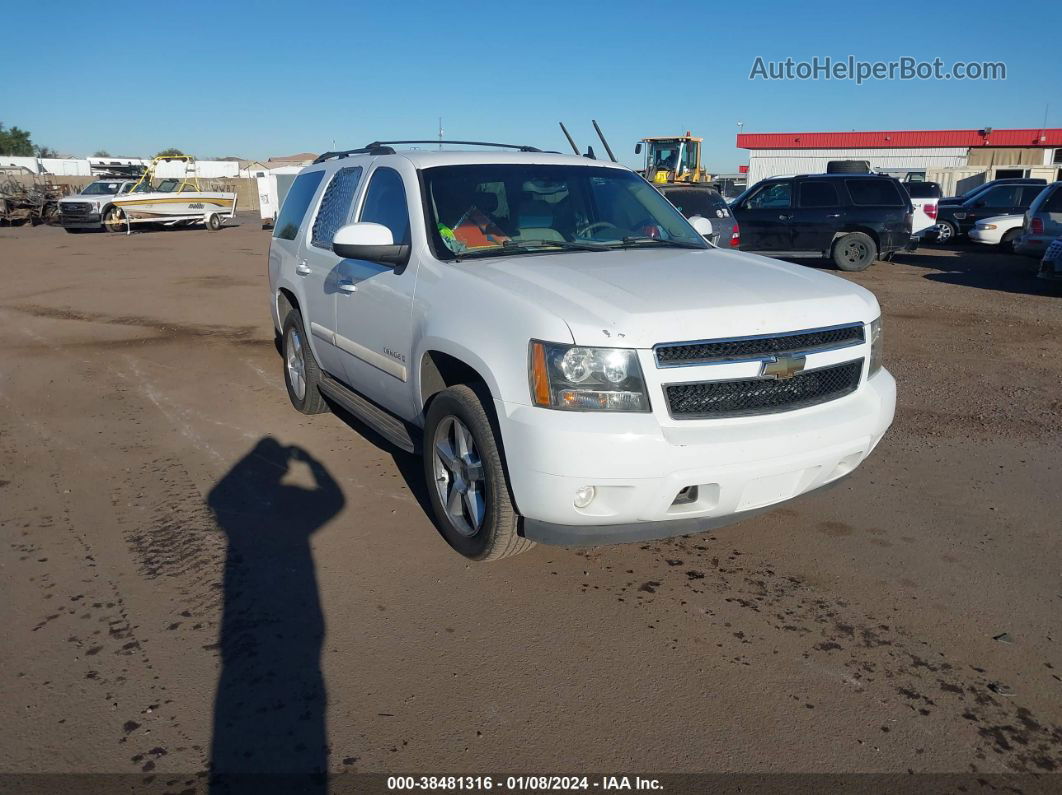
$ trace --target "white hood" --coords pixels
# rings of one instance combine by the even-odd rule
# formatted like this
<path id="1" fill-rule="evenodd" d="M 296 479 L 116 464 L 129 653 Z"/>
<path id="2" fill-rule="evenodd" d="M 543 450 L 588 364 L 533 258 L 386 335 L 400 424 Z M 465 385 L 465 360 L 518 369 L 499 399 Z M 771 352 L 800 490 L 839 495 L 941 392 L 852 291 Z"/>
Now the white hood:
<path id="1" fill-rule="evenodd" d="M 718 249 L 699 250 L 657 250 L 642 249 L 517 256 L 461 263 L 466 269 L 560 317 L 570 326 L 576 344 L 648 348 L 658 343 L 776 333 L 873 320 L 879 315 L 878 302 L 868 290 L 825 272 L 756 255 Z"/>

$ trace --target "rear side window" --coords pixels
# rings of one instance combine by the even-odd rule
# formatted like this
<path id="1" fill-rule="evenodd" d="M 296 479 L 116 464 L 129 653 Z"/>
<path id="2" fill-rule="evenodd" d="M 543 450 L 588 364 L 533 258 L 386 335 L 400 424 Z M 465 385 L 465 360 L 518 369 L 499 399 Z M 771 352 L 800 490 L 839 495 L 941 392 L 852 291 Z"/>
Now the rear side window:
<path id="1" fill-rule="evenodd" d="M 894 182 L 888 179 L 856 179 L 846 181 L 853 204 L 860 206 L 873 206 L 902 207 L 906 203 L 902 197 L 899 190 Z"/>
<path id="2" fill-rule="evenodd" d="M 1062 213 L 1062 185 L 1056 185 L 1051 192 L 1041 203 L 1039 211 L 1043 212 L 1058 213 Z"/>
<path id="3" fill-rule="evenodd" d="M 803 208 L 824 207 L 835 207 L 839 205 L 838 193 L 834 181 L 807 181 L 799 184 L 799 206 Z"/>
<path id="4" fill-rule="evenodd" d="M 905 182 L 903 184 L 911 198 L 940 198 L 942 194 L 941 189 L 939 184 L 935 182 Z"/>
<path id="5" fill-rule="evenodd" d="M 760 209 L 787 208 L 791 206 L 791 182 L 781 182 L 766 185 L 749 198 L 745 203 L 746 209 Z"/>
<path id="6" fill-rule="evenodd" d="M 336 172 L 326 188 L 313 225 L 311 241 L 313 246 L 330 250 L 335 233 L 348 221 L 355 192 L 363 171 L 362 167 L 343 167 Z"/>
<path id="7" fill-rule="evenodd" d="M 995 187 L 988 190 L 983 193 L 976 198 L 976 202 L 988 207 L 1010 207 L 1016 205 L 1018 201 L 1018 197 L 1021 189 L 1016 186 L 1004 186 Z"/>
<path id="8" fill-rule="evenodd" d="M 692 189 L 666 190 L 663 195 L 688 218 L 698 215 L 705 217 L 716 216 L 717 211 L 728 210 L 727 205 L 715 191 L 709 191 Z"/>
<path id="9" fill-rule="evenodd" d="M 1022 188 L 1020 199 L 1017 205 L 1024 207 L 1031 205 L 1038 195 L 1044 190 L 1044 186 L 1036 185 L 1032 186 L 1026 186 Z"/>
<path id="10" fill-rule="evenodd" d="M 360 221 L 377 223 L 391 229 L 394 245 L 407 245 L 410 241 L 410 226 L 406 196 L 402 179 L 398 172 L 391 168 L 381 167 L 374 171 L 367 189 L 361 212 Z"/>
<path id="11" fill-rule="evenodd" d="M 295 240 L 308 207 L 324 175 L 324 171 L 315 171 L 299 175 L 292 184 L 285 198 L 283 205 L 276 222 L 273 237 L 278 239 Z"/>

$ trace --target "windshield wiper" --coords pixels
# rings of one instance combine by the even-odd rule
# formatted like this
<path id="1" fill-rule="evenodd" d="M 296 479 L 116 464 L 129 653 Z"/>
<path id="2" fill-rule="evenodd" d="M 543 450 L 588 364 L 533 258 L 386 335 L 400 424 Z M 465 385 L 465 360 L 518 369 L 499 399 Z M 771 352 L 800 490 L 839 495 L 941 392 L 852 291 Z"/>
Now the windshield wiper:
<path id="1" fill-rule="evenodd" d="M 629 236 L 624 238 L 616 247 L 628 247 L 648 243 L 666 246 L 689 249 L 701 249 L 706 247 L 694 242 L 656 238 L 641 236 Z"/>
<path id="2" fill-rule="evenodd" d="M 465 251 L 458 254 L 455 259 L 458 261 L 475 257 L 492 256 L 502 256 L 511 254 L 540 252 L 544 248 L 555 248 L 567 251 L 607 251 L 610 247 L 602 244 L 549 240 L 523 240 L 519 241 L 507 240 L 499 247 L 492 247 Z"/>

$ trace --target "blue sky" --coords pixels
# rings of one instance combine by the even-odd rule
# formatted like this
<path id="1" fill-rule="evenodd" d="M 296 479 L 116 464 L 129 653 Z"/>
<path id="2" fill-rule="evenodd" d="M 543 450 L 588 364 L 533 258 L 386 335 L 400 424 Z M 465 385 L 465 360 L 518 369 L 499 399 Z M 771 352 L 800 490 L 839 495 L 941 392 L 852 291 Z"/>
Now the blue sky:
<path id="1" fill-rule="evenodd" d="M 358 146 L 375 139 L 435 137 L 440 115 L 448 137 L 525 143 L 562 151 L 567 147 L 556 122 L 564 120 L 582 148 L 594 142 L 590 118 L 599 120 L 619 158 L 634 165 L 633 144 L 641 136 L 692 132 L 706 137 L 705 162 L 713 171 L 733 171 L 747 156 L 734 145 L 739 120 L 745 132 L 1040 127 L 1049 101 L 1047 127 L 1062 127 L 1062 50 L 1036 31 L 1062 30 L 1062 2 L 1038 0 L 1006 16 L 1000 3 L 975 0 L 934 8 L 916 3 L 799 2 L 448 2 L 189 2 L 178 11 L 151 16 L 151 4 L 111 1 L 102 6 L 80 1 L 12 4 L 4 13 L 6 64 L 34 63 L 33 75 L 0 83 L 0 122 L 29 129 L 36 143 L 82 156 L 103 148 L 114 154 L 148 155 L 172 145 L 202 157 L 236 155 L 253 158 Z M 864 60 L 923 59 L 1004 61 L 1009 75 L 1005 81 L 875 81 L 863 85 L 834 81 L 749 81 L 753 61 L 851 56 Z"/>

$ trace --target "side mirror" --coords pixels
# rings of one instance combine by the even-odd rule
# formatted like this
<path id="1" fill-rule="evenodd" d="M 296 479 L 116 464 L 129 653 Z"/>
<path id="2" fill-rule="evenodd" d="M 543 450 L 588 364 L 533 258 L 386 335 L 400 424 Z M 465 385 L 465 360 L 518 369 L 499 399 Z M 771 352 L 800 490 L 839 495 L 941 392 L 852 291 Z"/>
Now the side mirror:
<path id="1" fill-rule="evenodd" d="M 980 200 L 976 202 L 975 201 L 974 207 L 982 207 L 986 206 L 986 202 L 984 200 Z"/>
<path id="2" fill-rule="evenodd" d="M 640 154 L 642 150 L 642 145 L 641 143 L 637 143 L 635 147 L 634 152 L 636 154 Z"/>
<path id="3" fill-rule="evenodd" d="M 713 228 L 709 219 L 699 215 L 696 215 L 688 219 L 696 232 L 700 235 L 706 237 L 710 236 L 713 232 Z"/>
<path id="4" fill-rule="evenodd" d="M 335 233 L 332 246 L 333 252 L 342 258 L 365 260 L 394 268 L 404 266 L 408 262 L 410 255 L 410 245 L 395 245 L 390 229 L 380 224 L 368 222 L 361 222 L 343 226 Z"/>

